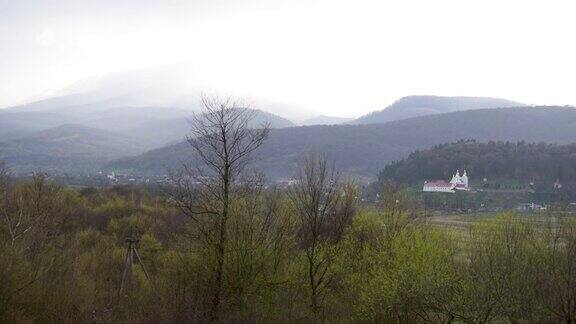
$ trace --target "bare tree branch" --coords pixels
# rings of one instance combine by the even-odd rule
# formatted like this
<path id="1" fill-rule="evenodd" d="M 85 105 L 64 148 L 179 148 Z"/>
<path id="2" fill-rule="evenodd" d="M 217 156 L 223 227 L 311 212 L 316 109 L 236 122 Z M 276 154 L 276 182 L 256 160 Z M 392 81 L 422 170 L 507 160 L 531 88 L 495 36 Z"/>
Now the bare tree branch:
<path id="1" fill-rule="evenodd" d="M 202 96 L 201 101 L 203 109 L 201 113 L 193 116 L 191 120 L 191 128 L 187 140 L 197 159 L 195 168 L 188 164 L 173 180 L 174 188 L 172 199 L 180 210 L 194 221 L 200 238 L 203 242 L 212 246 L 216 255 L 216 260 L 212 304 L 210 314 L 211 320 L 217 320 L 223 282 L 223 275 L 228 237 L 227 226 L 232 202 L 247 187 L 255 184 L 248 182 L 249 177 L 243 177 L 246 168 L 254 152 L 263 144 L 269 133 L 269 125 L 263 125 L 259 128 L 249 128 L 255 112 L 229 97 L 225 98 Z"/>
<path id="2" fill-rule="evenodd" d="M 319 310 L 323 292 L 332 280 L 330 269 L 334 258 L 333 252 L 330 248 L 340 240 L 346 228 L 350 223 L 355 210 L 356 195 L 354 185 L 342 182 L 339 175 L 335 170 L 334 166 L 329 166 L 325 157 L 309 156 L 305 162 L 297 177 L 297 184 L 289 191 L 290 199 L 299 217 L 300 224 L 299 233 L 300 244 L 305 251 L 308 265 L 308 279 L 310 288 L 311 306 L 315 313 Z"/>

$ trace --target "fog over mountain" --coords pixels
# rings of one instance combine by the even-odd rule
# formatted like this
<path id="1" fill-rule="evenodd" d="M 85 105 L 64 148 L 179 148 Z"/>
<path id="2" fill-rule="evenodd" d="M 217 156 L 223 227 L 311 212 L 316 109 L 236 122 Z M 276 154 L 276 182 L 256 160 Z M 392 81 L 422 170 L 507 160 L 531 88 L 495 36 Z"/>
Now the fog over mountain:
<path id="1" fill-rule="evenodd" d="M 139 70 L 113 74 L 103 77 L 84 80 L 58 91 L 56 96 L 18 106 L 0 109 L 0 142 L 15 139 L 65 124 L 76 124 L 123 134 L 144 140 L 147 148 L 152 148 L 181 140 L 189 129 L 188 118 L 200 111 L 200 97 L 205 93 L 210 94 L 219 93 L 198 85 L 186 64 Z M 264 99 L 253 99 L 247 98 L 240 103 L 248 107 L 252 106 L 260 108 L 255 122 L 269 122 L 273 128 L 295 126 L 292 122 L 275 114 L 300 116 L 308 113 L 297 107 Z M 235 98 L 246 98 L 243 96 L 231 96 Z"/>
<path id="2" fill-rule="evenodd" d="M 219 87 L 215 87 L 196 77 L 194 70 L 189 64 L 181 63 L 162 67 L 142 69 L 122 72 L 80 80 L 64 88 L 57 91 L 50 97 L 18 106 L 0 109 L 0 112 L 58 111 L 72 114 L 98 111 L 103 109 L 121 107 L 167 107 L 191 110 L 198 110 L 200 106 L 199 98 L 203 94 L 229 96 L 242 99 L 248 105 L 288 118 L 307 116 L 313 113 L 309 109 L 249 93 L 242 93 Z"/>

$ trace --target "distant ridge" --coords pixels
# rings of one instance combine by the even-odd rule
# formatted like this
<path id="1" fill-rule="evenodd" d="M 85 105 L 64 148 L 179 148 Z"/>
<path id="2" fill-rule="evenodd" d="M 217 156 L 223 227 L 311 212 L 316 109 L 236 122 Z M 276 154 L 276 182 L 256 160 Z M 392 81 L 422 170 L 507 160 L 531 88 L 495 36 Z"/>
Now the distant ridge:
<path id="1" fill-rule="evenodd" d="M 73 124 L 82 125 L 124 135 L 135 138 L 140 139 L 147 149 L 151 149 L 163 146 L 183 139 L 188 131 L 190 126 L 188 120 L 193 115 L 195 111 L 168 107 L 140 107 L 122 106 L 110 108 L 96 105 L 87 105 L 89 106 L 53 108 L 49 111 L 0 110 L 0 142 L 25 137 L 39 131 L 46 130 L 62 125 Z M 269 123 L 272 128 L 291 127 L 296 125 L 289 120 L 261 110 L 255 110 L 254 126 L 264 123 Z"/>
<path id="2" fill-rule="evenodd" d="M 321 116 L 317 116 L 310 118 L 309 118 L 299 123 L 303 126 L 322 125 L 334 125 L 341 124 L 352 121 L 354 119 L 352 118 L 339 117 L 331 116 L 319 115 Z"/>
<path id="3" fill-rule="evenodd" d="M 486 109 L 463 111 L 419 117 L 382 124 L 317 126 L 299 127 L 273 130 L 269 139 L 258 153 L 256 164 L 271 178 L 291 177 L 306 154 L 312 152 L 324 154 L 335 163 L 345 173 L 373 178 L 387 164 L 405 157 L 413 151 L 463 139 L 474 139 L 480 141 L 513 141 L 542 142 L 566 144 L 576 142 L 576 109 L 563 107 L 518 107 L 514 108 Z M 107 165 L 109 169 L 122 172 L 153 175 L 164 174 L 168 168 L 177 169 L 182 161 L 191 161 L 194 157 L 186 142 L 173 145 L 147 152 L 138 156 L 116 160 Z"/>
<path id="4" fill-rule="evenodd" d="M 428 115 L 459 111 L 481 109 L 497 108 L 516 107 L 525 106 L 524 104 L 510 100 L 486 97 L 467 97 L 461 96 L 453 97 L 424 95 L 426 96 L 409 96 L 401 98 L 383 110 L 373 112 L 350 122 L 352 124 L 360 124 L 383 123 L 393 121 Z"/>
<path id="5" fill-rule="evenodd" d="M 0 155 L 7 163 L 14 172 L 19 173 L 40 170 L 50 172 L 74 173 L 83 172 L 93 173 L 105 162 L 130 154 L 137 154 L 145 150 L 145 146 L 135 139 L 124 135 L 76 124 L 66 124 L 31 134 L 24 137 L 0 143 Z"/>
<path id="6" fill-rule="evenodd" d="M 17 112 L 0 114 L 0 125 L 5 124 L 13 126 L 2 130 L 0 134 L 0 156 L 7 161 L 14 171 L 24 172 L 41 169 L 62 173 L 94 172 L 113 159 L 138 154 L 154 148 L 182 141 L 190 129 L 189 119 L 193 114 L 179 111 L 153 107 L 125 107 L 127 108 L 108 109 L 81 117 L 76 116 L 77 124 L 70 124 L 71 116 L 42 112 Z M 284 118 L 259 110 L 253 110 L 254 117 L 249 126 L 258 128 L 267 123 L 272 128 L 292 127 L 296 125 Z M 169 117 L 169 111 L 174 112 L 174 117 Z"/>

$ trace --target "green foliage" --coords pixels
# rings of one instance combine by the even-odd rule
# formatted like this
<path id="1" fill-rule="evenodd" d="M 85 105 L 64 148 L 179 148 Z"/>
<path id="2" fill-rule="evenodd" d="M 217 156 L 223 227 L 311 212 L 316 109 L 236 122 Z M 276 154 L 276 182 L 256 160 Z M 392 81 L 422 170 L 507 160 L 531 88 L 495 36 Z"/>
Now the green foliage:
<path id="1" fill-rule="evenodd" d="M 448 303 L 457 283 L 457 273 L 454 258 L 457 252 L 457 246 L 447 233 L 409 220 L 404 215 L 387 212 L 381 213 L 363 213 L 357 216 L 346 237 L 345 243 L 347 252 L 342 260 L 344 283 L 345 290 L 353 293 L 350 299 L 353 319 L 364 321 L 389 322 L 393 321 L 410 322 L 444 316 L 442 308 Z"/>
<path id="2" fill-rule="evenodd" d="M 330 280 L 326 282 L 316 309 L 310 306 L 309 264 L 306 247 L 299 239 L 301 229 L 296 208 L 286 193 L 270 190 L 253 190 L 232 201 L 228 225 L 220 322 L 368 322 L 399 323 L 574 322 L 576 315 L 576 223 L 570 214 L 552 213 L 538 223 L 514 214 L 505 214 L 476 220 L 465 235 L 455 236 L 449 228 L 431 226 L 426 219 L 412 213 L 405 193 L 391 187 L 382 193 L 381 205 L 359 209 L 338 239 L 320 241 L 315 250 L 318 259 L 330 263 Z M 131 188 L 99 189 L 79 192 L 55 186 L 39 177 L 27 183 L 0 183 L 0 322 L 205 322 L 210 308 L 216 253 L 210 245 L 196 239 L 197 232 L 188 219 L 157 197 Z M 128 246 L 125 238 L 136 239 L 137 258 L 126 268 Z M 16 226 L 19 214 L 28 231 Z"/>
<path id="3" fill-rule="evenodd" d="M 497 218 L 482 221 L 472 227 L 468 277 L 466 278 L 468 298 L 476 298 L 469 301 L 466 310 L 469 317 L 478 321 L 486 321 L 501 317 L 512 319 L 520 319 L 531 320 L 535 290 L 527 282 L 531 275 L 534 258 L 534 249 L 533 245 L 537 237 L 533 227 L 516 216 L 504 214 Z"/>
<path id="4" fill-rule="evenodd" d="M 115 218 L 110 221 L 108 227 L 108 232 L 117 239 L 118 242 L 121 242 L 129 238 L 140 239 L 145 233 L 150 231 L 151 227 L 151 221 L 143 216 L 139 215 L 135 215 L 129 217 L 119 218 Z"/>

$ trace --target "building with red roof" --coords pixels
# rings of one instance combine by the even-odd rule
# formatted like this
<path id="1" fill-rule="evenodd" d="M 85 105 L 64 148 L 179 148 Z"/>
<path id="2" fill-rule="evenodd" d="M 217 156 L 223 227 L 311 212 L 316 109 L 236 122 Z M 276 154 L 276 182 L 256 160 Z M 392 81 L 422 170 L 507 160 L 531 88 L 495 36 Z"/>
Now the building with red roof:
<path id="1" fill-rule="evenodd" d="M 423 192 L 439 192 L 454 193 L 458 190 L 468 191 L 470 190 L 468 180 L 467 172 L 465 170 L 462 176 L 460 176 L 458 169 L 455 174 L 452 178 L 450 182 L 445 181 L 445 180 L 425 181 L 423 187 Z"/>

